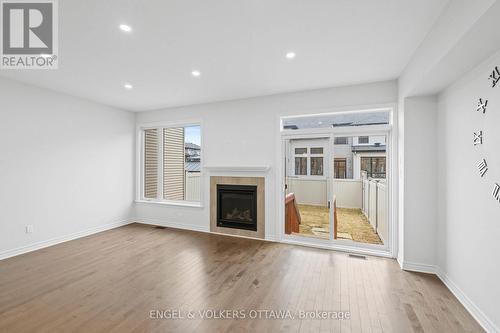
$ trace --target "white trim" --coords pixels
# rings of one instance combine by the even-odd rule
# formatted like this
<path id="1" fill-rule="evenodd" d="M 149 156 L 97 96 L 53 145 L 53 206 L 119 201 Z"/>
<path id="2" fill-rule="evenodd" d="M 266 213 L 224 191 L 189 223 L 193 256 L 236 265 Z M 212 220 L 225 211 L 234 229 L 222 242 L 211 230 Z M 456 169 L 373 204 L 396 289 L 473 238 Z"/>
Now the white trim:
<path id="1" fill-rule="evenodd" d="M 194 231 L 201 232 L 210 233 L 209 226 L 203 226 L 183 223 L 166 221 L 166 220 L 155 219 L 147 218 L 135 218 L 134 221 L 136 223 L 151 225 L 168 227 L 178 229 Z"/>
<path id="2" fill-rule="evenodd" d="M 204 188 L 204 182 L 205 176 L 204 171 L 204 150 L 205 152 L 203 132 L 204 128 L 203 119 L 187 119 L 189 120 L 170 121 L 147 122 L 136 124 L 136 159 L 135 182 L 135 189 L 136 193 L 135 198 L 135 203 L 156 203 L 166 205 L 190 207 L 203 207 L 205 193 Z M 200 126 L 200 159 L 201 163 L 200 182 L 200 201 L 195 203 L 187 201 L 183 205 L 175 201 L 160 199 L 145 199 L 143 195 L 144 194 L 143 187 L 143 176 L 144 138 L 143 131 L 146 129 L 157 128 L 161 129 L 159 136 L 158 173 L 158 196 L 163 198 L 163 128 L 180 127 L 189 127 L 192 126 Z"/>
<path id="3" fill-rule="evenodd" d="M 87 229 L 82 231 L 77 232 L 62 236 L 60 236 L 47 240 L 34 243 L 16 248 L 0 252 L 0 260 L 6 259 L 12 257 L 41 249 L 62 243 L 84 237 L 101 232 L 112 229 L 116 228 L 133 223 L 132 219 L 128 219 L 120 221 L 111 223 Z"/>
<path id="4" fill-rule="evenodd" d="M 301 129 L 293 130 L 283 130 L 279 133 L 281 133 L 282 137 L 286 137 L 301 138 L 302 135 L 306 136 L 310 134 L 316 135 L 315 138 L 321 138 L 325 137 L 330 134 L 334 129 L 334 136 L 357 136 L 360 134 L 371 136 L 377 135 L 385 131 L 385 132 L 389 131 L 394 127 L 391 125 L 366 125 L 364 126 L 358 126 L 352 127 L 348 126 L 344 127 L 318 128 Z"/>
<path id="5" fill-rule="evenodd" d="M 398 220 L 396 219 L 398 206 L 398 194 L 397 181 L 398 169 L 394 167 L 397 159 L 397 137 L 398 123 L 393 120 L 397 119 L 397 107 L 394 103 L 379 109 L 378 111 L 390 112 L 391 122 L 387 125 L 374 125 L 340 128 L 342 127 L 295 130 L 282 130 L 283 118 L 306 117 L 312 116 L 306 111 L 300 115 L 289 116 L 285 115 L 278 115 L 279 131 L 279 150 L 277 165 L 281 165 L 277 172 L 277 176 L 279 180 L 276 184 L 277 188 L 277 229 L 279 237 L 284 243 L 292 241 L 297 244 L 352 252 L 357 249 L 365 254 L 387 257 L 388 252 L 390 257 L 395 258 L 398 252 Z M 287 174 L 284 156 L 285 152 L 285 140 L 304 138 L 331 138 L 331 144 L 333 148 L 333 136 L 357 136 L 357 134 L 372 136 L 377 135 L 386 135 L 387 183 L 388 192 L 387 196 L 388 226 L 388 240 L 382 245 L 375 245 L 345 241 L 350 244 L 343 245 L 344 240 L 328 240 L 329 243 L 323 243 L 322 240 L 316 239 L 309 241 L 296 235 L 285 235 L 284 230 L 284 195 L 285 175 Z M 353 112 L 367 112 L 367 108 L 358 108 Z M 342 113 L 352 113 L 348 109 L 344 109 Z M 330 110 L 329 114 L 339 114 Z"/>
<path id="6" fill-rule="evenodd" d="M 403 270 L 422 273 L 435 274 L 443 283 L 464 307 L 471 315 L 482 327 L 487 332 L 500 332 L 500 330 L 474 302 L 460 289 L 456 283 L 452 281 L 446 273 L 438 266 L 405 261 L 401 261 L 400 264 Z"/>
<path id="7" fill-rule="evenodd" d="M 136 205 L 137 204 L 150 204 L 155 205 L 174 206 L 189 207 L 200 208 L 204 208 L 204 207 L 201 202 L 188 201 L 184 201 L 162 200 L 135 200 Z"/>
<path id="8" fill-rule="evenodd" d="M 158 219 L 142 218 L 133 219 L 136 224 L 137 223 L 150 225 L 167 227 L 182 230 L 186 230 L 207 233 L 216 235 L 233 237 L 264 241 L 271 242 L 280 242 L 274 235 L 266 235 L 264 239 L 260 238 L 231 234 L 220 233 L 211 231 L 210 230 L 209 226 L 204 226 L 189 224 L 174 222 L 163 220 Z"/>
<path id="9" fill-rule="evenodd" d="M 283 238 L 280 242 L 282 243 L 315 248 L 351 253 L 366 255 L 383 257 L 388 258 L 392 258 L 392 255 L 389 251 L 381 249 L 363 248 L 363 247 L 348 245 L 343 245 L 336 243 L 332 243 L 326 239 L 317 239 L 312 237 L 302 236 L 296 236 L 293 238 Z"/>
<path id="10" fill-rule="evenodd" d="M 445 272 L 438 267 L 435 268 L 436 274 L 440 279 L 472 316 L 482 327 L 486 332 L 500 332 L 500 328 L 491 320 L 487 316 L 463 291 L 459 288 L 457 284 L 452 281 Z"/>
<path id="11" fill-rule="evenodd" d="M 433 265 L 417 263 L 405 261 L 400 262 L 401 269 L 407 271 L 423 273 L 432 274 L 436 274 L 436 267 Z"/>

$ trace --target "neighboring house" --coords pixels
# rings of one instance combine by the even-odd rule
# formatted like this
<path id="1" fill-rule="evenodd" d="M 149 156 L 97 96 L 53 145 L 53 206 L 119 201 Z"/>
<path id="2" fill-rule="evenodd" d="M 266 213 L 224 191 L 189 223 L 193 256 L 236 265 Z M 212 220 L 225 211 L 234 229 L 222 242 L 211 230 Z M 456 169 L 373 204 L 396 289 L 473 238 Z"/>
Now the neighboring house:
<path id="1" fill-rule="evenodd" d="M 200 162 L 201 154 L 201 147 L 198 145 L 193 143 L 187 142 L 186 142 L 184 146 L 185 148 L 185 158 L 186 162 Z"/>
<path id="2" fill-rule="evenodd" d="M 334 179 L 360 179 L 362 169 L 371 178 L 386 178 L 386 136 L 344 136 L 346 137 L 334 137 L 333 160 Z M 288 174 L 292 176 L 317 178 L 327 176 L 329 166 L 325 156 L 331 156 L 328 149 L 329 142 L 325 139 L 296 139 L 290 140 L 289 163 Z M 366 114 L 345 114 L 296 118 L 291 118 L 284 121 L 283 126 L 284 130 L 293 130 L 313 128 L 346 127 L 389 124 L 389 114 L 382 112 L 374 112 Z"/>
<path id="3" fill-rule="evenodd" d="M 369 178 L 386 178 L 386 140 L 385 136 L 357 136 L 355 137 L 336 137 L 334 147 L 334 176 L 338 179 L 361 179 L 361 171 L 365 171 Z"/>
<path id="4" fill-rule="evenodd" d="M 361 171 L 365 171 L 369 178 L 386 178 L 386 147 L 385 136 L 357 136 L 355 137 L 337 137 L 334 139 L 333 156 L 333 164 L 334 178 L 339 179 L 361 179 Z M 290 156 L 288 172 L 289 176 L 295 176 L 301 178 L 320 178 L 328 176 L 329 165 L 325 156 L 331 156 L 328 152 L 328 147 L 329 141 L 325 139 L 295 139 L 290 141 Z"/>
<path id="5" fill-rule="evenodd" d="M 193 143 L 184 143 L 185 155 L 185 161 L 184 165 L 185 175 L 185 200 L 190 201 L 200 201 L 201 183 L 201 147 Z"/>

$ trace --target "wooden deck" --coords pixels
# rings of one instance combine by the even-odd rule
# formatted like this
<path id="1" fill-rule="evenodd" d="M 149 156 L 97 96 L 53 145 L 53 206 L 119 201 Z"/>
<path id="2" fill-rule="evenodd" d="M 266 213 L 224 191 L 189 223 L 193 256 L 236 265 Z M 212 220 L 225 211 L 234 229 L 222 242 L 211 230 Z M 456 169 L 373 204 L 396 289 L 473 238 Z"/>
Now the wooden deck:
<path id="1" fill-rule="evenodd" d="M 446 332 L 481 331 L 480 327 L 440 281 L 435 276 L 401 271 L 394 260 L 372 257 L 365 260 L 349 257 L 344 253 L 276 243 L 171 229 L 160 229 L 145 225 L 133 224 L 9 259 L 0 261 L 0 332 L 318 332 Z M 290 311 L 294 319 L 200 319 L 199 311 L 208 310 L 236 310 L 249 316 L 251 310 Z M 299 318 L 300 311 L 326 311 L 331 318 L 333 311 L 348 311 L 351 319 L 339 320 L 330 319 L 316 320 Z M 184 319 L 151 319 L 151 310 L 171 310 Z M 188 311 L 193 311 L 194 319 L 188 319 Z"/>

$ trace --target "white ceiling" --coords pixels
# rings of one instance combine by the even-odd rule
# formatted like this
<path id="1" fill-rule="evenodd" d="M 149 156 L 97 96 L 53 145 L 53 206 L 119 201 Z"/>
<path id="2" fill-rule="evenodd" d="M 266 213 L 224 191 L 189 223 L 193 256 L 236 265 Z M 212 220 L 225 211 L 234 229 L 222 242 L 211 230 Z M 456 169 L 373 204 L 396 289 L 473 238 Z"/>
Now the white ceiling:
<path id="1" fill-rule="evenodd" d="M 129 110 L 137 111 L 319 88 L 377 81 L 397 78 L 449 0 L 220 0 L 216 1 L 198 0 L 60 0 L 59 5 L 59 70 L 0 71 L 0 75 Z M 123 23 L 129 24 L 134 30 L 130 33 L 124 33 L 117 27 Z M 285 59 L 287 51 L 294 51 L 297 55 L 294 60 Z M 130 82 L 135 87 L 129 91 L 122 87 L 125 82 Z M 197 78 L 190 76 L 193 69 L 201 71 L 201 76 Z"/>

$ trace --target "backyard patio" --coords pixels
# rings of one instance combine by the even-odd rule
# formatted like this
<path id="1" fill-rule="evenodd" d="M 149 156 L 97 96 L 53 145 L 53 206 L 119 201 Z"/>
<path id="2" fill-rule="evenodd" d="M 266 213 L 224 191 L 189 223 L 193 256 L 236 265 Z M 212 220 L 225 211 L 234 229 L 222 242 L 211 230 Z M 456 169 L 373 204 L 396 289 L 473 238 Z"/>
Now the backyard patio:
<path id="1" fill-rule="evenodd" d="M 338 222 L 337 235 L 338 239 L 349 239 L 358 242 L 374 244 L 383 244 L 380 238 L 370 224 L 368 220 L 363 213 L 361 209 L 337 208 L 337 216 Z M 330 228 L 329 223 L 329 208 L 322 206 L 299 204 L 298 208 L 300 212 L 301 222 L 299 226 L 300 234 L 313 236 L 317 237 L 328 238 Z"/>

